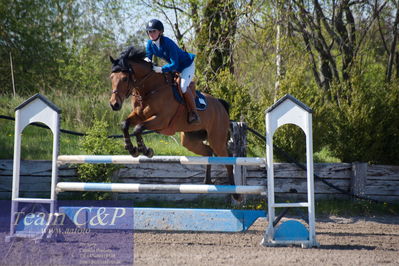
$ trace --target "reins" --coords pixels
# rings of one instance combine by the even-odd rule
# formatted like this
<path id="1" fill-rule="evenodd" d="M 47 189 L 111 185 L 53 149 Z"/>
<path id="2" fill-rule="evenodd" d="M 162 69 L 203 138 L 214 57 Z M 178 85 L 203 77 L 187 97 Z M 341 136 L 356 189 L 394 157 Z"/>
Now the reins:
<path id="1" fill-rule="evenodd" d="M 143 85 L 145 81 L 155 73 L 154 71 L 151 71 L 147 74 L 140 80 L 138 84 L 137 85 L 137 80 L 135 77 L 134 73 L 133 68 L 129 68 L 132 70 L 129 73 L 129 81 L 132 80 L 134 83 L 132 87 L 133 88 L 128 87 L 128 96 L 131 95 L 136 98 L 136 100 L 140 103 L 140 107 L 142 104 L 143 98 L 144 97 L 140 94 L 139 89 Z M 145 96 L 155 93 L 157 90 L 152 90 L 149 92 L 147 92 Z M 134 76 L 133 77 L 133 78 L 130 77 Z M 128 84 L 129 87 L 129 82 Z"/>
<path id="2" fill-rule="evenodd" d="M 125 98 L 127 98 L 131 96 L 135 97 L 138 102 L 142 105 L 143 97 L 139 92 L 139 88 L 143 85 L 145 81 L 155 73 L 154 71 L 151 71 L 145 75 L 142 79 L 138 81 L 135 76 L 133 68 L 129 65 L 128 72 L 127 70 L 128 76 L 128 85 L 127 83 L 128 89 Z M 151 94 L 155 93 L 158 89 L 157 89 L 147 92 L 145 96 Z M 111 92 L 117 94 L 118 90 L 116 89 Z M 132 84 L 130 83 L 133 82 Z"/>

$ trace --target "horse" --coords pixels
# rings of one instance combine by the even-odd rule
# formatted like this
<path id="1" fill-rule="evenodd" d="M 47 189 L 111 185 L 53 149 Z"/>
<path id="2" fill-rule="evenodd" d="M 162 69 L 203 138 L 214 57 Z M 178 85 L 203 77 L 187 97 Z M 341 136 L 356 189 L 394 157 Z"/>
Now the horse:
<path id="1" fill-rule="evenodd" d="M 229 155 L 227 147 L 230 126 L 229 111 L 229 104 L 225 101 L 204 93 L 208 107 L 202 111 L 198 111 L 201 122 L 197 124 L 188 124 L 187 119 L 187 111 L 184 105 L 176 100 L 172 89 L 174 81 L 171 73 L 157 73 L 153 71 L 153 63 L 145 61 L 145 51 L 131 47 L 127 51 L 123 52 L 119 58 L 115 60 L 111 55 L 112 71 L 110 77 L 112 85 L 112 94 L 109 102 L 112 110 L 116 111 L 120 110 L 125 99 L 131 96 L 132 111 L 122 124 L 122 128 L 126 150 L 135 158 L 140 153 L 148 157 L 153 157 L 153 150 L 145 146 L 142 136 L 143 130 L 152 130 L 164 135 L 172 135 L 180 131 L 182 145 L 194 153 L 203 156 L 220 156 L 225 157 Z M 226 183 L 234 185 L 233 166 L 226 165 L 228 179 Z M 212 166 L 208 165 L 206 171 L 206 175 L 204 179 L 204 184 L 212 184 L 210 171 Z M 129 133 L 129 127 L 134 127 L 133 135 L 135 135 L 137 142 L 137 148 L 132 144 Z"/>

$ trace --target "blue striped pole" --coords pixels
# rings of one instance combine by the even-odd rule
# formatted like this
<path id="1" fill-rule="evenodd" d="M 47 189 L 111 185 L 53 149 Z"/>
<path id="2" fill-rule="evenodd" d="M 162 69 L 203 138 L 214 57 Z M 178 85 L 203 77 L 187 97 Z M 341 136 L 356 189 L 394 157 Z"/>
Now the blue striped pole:
<path id="1" fill-rule="evenodd" d="M 245 186 L 223 185 L 206 185 L 180 184 L 146 184 L 124 183 L 94 183 L 72 182 L 58 182 L 56 188 L 57 192 L 72 191 L 86 191 L 109 192 L 141 193 L 178 193 L 187 194 L 191 193 L 200 194 L 257 194 L 266 195 L 267 190 L 265 186 Z"/>
<path id="2" fill-rule="evenodd" d="M 124 164 L 158 163 L 177 163 L 189 165 L 265 165 L 266 163 L 265 158 L 253 157 L 208 157 L 186 156 L 155 156 L 151 158 L 145 157 L 146 156 L 133 157 L 129 155 L 59 155 L 58 158 L 58 164 L 77 163 L 86 163 L 97 164 L 101 163 Z"/>

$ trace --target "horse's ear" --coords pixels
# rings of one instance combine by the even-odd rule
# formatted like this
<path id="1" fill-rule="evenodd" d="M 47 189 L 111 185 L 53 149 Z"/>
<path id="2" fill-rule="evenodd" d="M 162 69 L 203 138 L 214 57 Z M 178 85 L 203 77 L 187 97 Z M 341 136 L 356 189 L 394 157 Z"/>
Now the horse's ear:
<path id="1" fill-rule="evenodd" d="M 111 63 L 113 63 L 114 65 L 115 61 L 112 56 L 109 56 Z"/>

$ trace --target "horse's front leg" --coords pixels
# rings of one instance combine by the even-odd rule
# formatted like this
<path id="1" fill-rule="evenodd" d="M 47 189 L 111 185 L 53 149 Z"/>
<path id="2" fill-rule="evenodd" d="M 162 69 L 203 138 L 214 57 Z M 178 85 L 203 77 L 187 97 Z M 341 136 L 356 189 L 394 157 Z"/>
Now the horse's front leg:
<path id="1" fill-rule="evenodd" d="M 139 151 L 137 147 L 133 146 L 133 144 L 132 144 L 129 132 L 129 129 L 132 123 L 133 120 L 134 122 L 134 118 L 133 116 L 129 116 L 122 124 L 122 129 L 124 137 L 125 147 L 125 148 L 133 157 L 137 157 L 139 155 Z"/>
<path id="2" fill-rule="evenodd" d="M 144 128 L 143 124 L 137 124 L 134 130 L 134 135 L 135 135 L 138 147 L 138 152 L 141 153 L 150 158 L 153 157 L 154 153 L 153 149 L 151 148 L 147 148 L 142 137 L 142 132 L 143 132 L 145 128 Z"/>
<path id="3" fill-rule="evenodd" d="M 139 152 L 143 153 L 144 155 L 148 157 L 152 157 L 154 153 L 153 149 L 145 147 L 144 141 L 142 137 L 142 132 L 147 129 L 148 130 L 160 130 L 166 128 L 168 124 L 168 120 L 164 117 L 160 115 L 156 114 L 155 116 L 155 114 L 150 117 L 144 121 L 140 121 L 140 123 L 137 123 L 134 130 L 134 134 L 136 137 Z"/>

